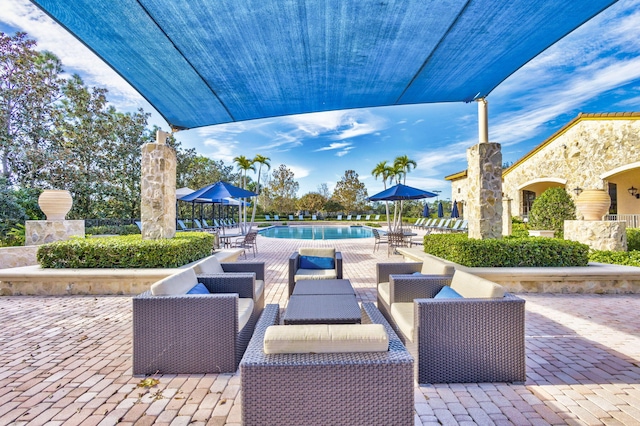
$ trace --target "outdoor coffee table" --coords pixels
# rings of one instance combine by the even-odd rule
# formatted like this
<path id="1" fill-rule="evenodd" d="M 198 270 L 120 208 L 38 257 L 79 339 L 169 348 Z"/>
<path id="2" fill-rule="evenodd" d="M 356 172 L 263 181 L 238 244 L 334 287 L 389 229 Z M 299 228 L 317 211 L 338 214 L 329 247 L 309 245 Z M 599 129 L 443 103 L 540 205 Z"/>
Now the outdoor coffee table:
<path id="1" fill-rule="evenodd" d="M 327 295 L 331 294 L 336 295 L 340 294 L 343 295 L 355 295 L 355 292 L 349 280 L 347 279 L 332 279 L 328 280 L 301 280 L 296 283 L 293 291 L 293 295 Z"/>
<path id="2" fill-rule="evenodd" d="M 361 322 L 361 310 L 354 294 L 305 295 L 297 295 L 293 294 L 290 298 L 283 317 L 283 322 L 285 325 L 300 324 L 353 324 Z"/>

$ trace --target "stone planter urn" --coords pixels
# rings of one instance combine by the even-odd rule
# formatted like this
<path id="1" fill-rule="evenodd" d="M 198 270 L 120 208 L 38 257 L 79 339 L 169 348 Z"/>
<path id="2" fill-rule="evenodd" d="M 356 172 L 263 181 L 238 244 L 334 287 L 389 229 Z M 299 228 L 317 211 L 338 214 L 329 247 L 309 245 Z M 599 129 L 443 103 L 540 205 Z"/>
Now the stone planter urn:
<path id="1" fill-rule="evenodd" d="M 65 220 L 66 215 L 71 209 L 73 202 L 70 192 L 65 190 L 44 190 L 39 197 L 38 202 L 40 208 L 45 214 L 48 221 L 56 221 Z"/>
<path id="2" fill-rule="evenodd" d="M 553 238 L 554 238 L 555 232 L 554 230 L 529 230 L 528 232 L 530 236 Z"/>
<path id="3" fill-rule="evenodd" d="M 602 218 L 607 213 L 611 202 L 609 194 L 603 190 L 593 189 L 588 189 L 581 192 L 575 202 L 578 213 L 583 215 L 585 221 L 600 221 Z"/>

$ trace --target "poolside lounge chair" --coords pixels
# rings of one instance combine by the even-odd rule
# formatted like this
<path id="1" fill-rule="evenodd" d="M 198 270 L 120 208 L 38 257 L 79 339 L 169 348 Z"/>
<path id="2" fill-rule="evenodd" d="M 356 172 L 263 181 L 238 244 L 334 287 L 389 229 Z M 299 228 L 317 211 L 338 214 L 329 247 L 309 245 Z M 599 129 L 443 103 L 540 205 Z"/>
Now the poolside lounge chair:
<path id="1" fill-rule="evenodd" d="M 333 248 L 307 248 L 301 247 L 289 257 L 289 296 L 293 293 L 294 288 L 297 281 L 302 280 L 343 279 L 343 262 L 341 252 L 337 251 Z M 312 257 L 317 259 L 308 259 Z M 321 258 L 319 262 L 317 258 Z"/>
<path id="2" fill-rule="evenodd" d="M 188 231 L 192 230 L 191 228 L 187 227 L 182 219 L 178 219 L 177 222 L 177 224 L 179 228 L 178 230 L 181 231 Z"/>
<path id="3" fill-rule="evenodd" d="M 414 361 L 391 326 L 372 303 L 363 303 L 361 307 L 362 324 L 332 325 L 326 328 L 348 330 L 355 341 L 358 337 L 358 327 L 374 328 L 381 324 L 388 337 L 387 350 L 357 352 L 361 343 L 356 343 L 351 347 L 343 346 L 339 352 L 327 353 L 265 353 L 265 340 L 271 332 L 284 332 L 309 326 L 279 325 L 279 304 L 267 305 L 255 328 L 254 334 L 240 364 L 242 424 L 246 426 L 283 425 L 414 425 L 414 390 L 413 379 Z"/>
<path id="4" fill-rule="evenodd" d="M 142 225 L 141 221 L 134 221 L 134 222 L 139 229 L 141 232 L 142 230 Z"/>
<path id="5" fill-rule="evenodd" d="M 343 216 L 342 214 L 338 214 L 336 220 L 341 221 Z"/>
<path id="6" fill-rule="evenodd" d="M 425 218 L 420 218 L 411 226 L 415 229 L 418 228 L 422 225 L 425 220 Z"/>
<path id="7" fill-rule="evenodd" d="M 380 219 L 380 215 L 376 215 L 374 219 L 375 221 L 379 221 Z"/>
<path id="8" fill-rule="evenodd" d="M 443 230 L 445 232 L 450 233 L 457 232 L 457 231 L 462 224 L 463 222 L 463 220 L 459 219 L 460 220 L 456 220 L 450 227 Z"/>
<path id="9" fill-rule="evenodd" d="M 366 215 L 365 220 L 368 221 L 370 220 L 371 216 L 372 215 Z"/>
<path id="10" fill-rule="evenodd" d="M 270 216 L 271 215 L 265 214 L 264 216 L 266 221 L 270 221 L 272 220 Z"/>
<path id="11" fill-rule="evenodd" d="M 312 219 L 313 221 L 317 220 L 317 216 L 314 214 L 313 216 L 312 214 Z"/>
<path id="12" fill-rule="evenodd" d="M 346 216 L 348 217 L 345 219 L 349 221 L 352 220 L 352 215 L 350 214 Z"/>
<path id="13" fill-rule="evenodd" d="M 204 231 L 205 229 L 202 224 L 199 220 L 200 219 L 193 219 L 194 227 L 195 230 Z"/>
<path id="14" fill-rule="evenodd" d="M 275 221 L 279 221 L 280 220 L 279 215 L 274 215 L 274 219 Z"/>
<path id="15" fill-rule="evenodd" d="M 459 226 L 457 230 L 453 231 L 454 232 L 468 232 L 468 220 L 463 220 L 461 225 Z"/>
<path id="16" fill-rule="evenodd" d="M 361 219 L 361 215 L 357 215 L 355 219 L 356 221 L 360 221 Z"/>
<path id="17" fill-rule="evenodd" d="M 290 221 L 294 221 L 294 216 L 292 215 L 288 215 L 289 222 Z"/>
<path id="18" fill-rule="evenodd" d="M 302 215 L 298 215 L 298 219 L 299 221 L 303 221 L 304 220 L 304 216 Z"/>

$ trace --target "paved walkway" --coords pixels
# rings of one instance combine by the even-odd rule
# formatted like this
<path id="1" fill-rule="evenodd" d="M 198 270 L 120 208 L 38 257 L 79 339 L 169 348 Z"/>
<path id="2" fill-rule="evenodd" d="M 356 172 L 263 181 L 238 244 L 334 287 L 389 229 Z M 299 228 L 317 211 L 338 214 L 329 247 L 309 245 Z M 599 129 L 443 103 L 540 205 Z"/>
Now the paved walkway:
<path id="1" fill-rule="evenodd" d="M 0 425 L 95 425 L 203 424 L 216 425 L 240 425 L 240 374 L 160 375 L 157 387 L 137 387 L 142 378 L 131 377 L 131 298 L 122 296 L 80 297 L 0 297 Z M 558 424 L 593 425 L 640 425 L 640 295 L 577 295 L 521 294 L 526 300 L 527 383 L 520 385 L 496 383 L 487 384 L 415 385 L 415 424 L 537 425 Z M 334 241 L 314 241 L 315 246 L 335 246 L 343 252 L 345 277 L 351 279 L 361 301 L 375 301 L 375 262 L 402 259 L 398 256 L 387 257 L 386 248 L 373 254 L 373 239 Z M 279 240 L 258 237 L 259 260 L 267 263 L 267 302 L 286 306 L 287 258 L 298 247 L 311 244 L 300 240 Z"/>

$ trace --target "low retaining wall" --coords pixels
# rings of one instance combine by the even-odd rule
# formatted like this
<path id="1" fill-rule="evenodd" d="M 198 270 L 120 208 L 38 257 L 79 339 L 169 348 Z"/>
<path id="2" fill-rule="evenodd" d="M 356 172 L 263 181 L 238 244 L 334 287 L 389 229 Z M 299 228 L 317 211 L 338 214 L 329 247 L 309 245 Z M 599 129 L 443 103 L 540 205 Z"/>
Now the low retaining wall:
<path id="1" fill-rule="evenodd" d="M 151 284 L 176 272 L 182 268 L 190 267 L 191 263 L 180 268 L 144 269 L 44 269 L 39 266 L 27 266 L 0 270 L 0 296 L 26 296 L 30 295 L 45 296 L 78 295 L 136 295 L 148 290 Z M 226 249 L 213 254 L 222 262 L 236 262 L 243 249 Z"/>
<path id="2" fill-rule="evenodd" d="M 37 265 L 36 255 L 38 247 L 36 246 L 17 246 L 15 247 L 4 247 L 0 248 L 0 269 L 14 268 L 19 267 L 33 265 Z"/>
<path id="3" fill-rule="evenodd" d="M 424 253 L 421 248 L 398 248 L 397 251 L 410 261 L 418 261 L 439 262 L 452 265 L 457 269 L 474 274 L 495 282 L 505 287 L 509 292 L 520 293 L 585 293 L 606 294 L 629 293 L 640 293 L 640 268 L 628 266 L 594 263 L 590 263 L 585 267 L 551 267 L 493 268 L 470 268 Z"/>

